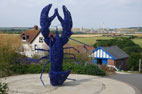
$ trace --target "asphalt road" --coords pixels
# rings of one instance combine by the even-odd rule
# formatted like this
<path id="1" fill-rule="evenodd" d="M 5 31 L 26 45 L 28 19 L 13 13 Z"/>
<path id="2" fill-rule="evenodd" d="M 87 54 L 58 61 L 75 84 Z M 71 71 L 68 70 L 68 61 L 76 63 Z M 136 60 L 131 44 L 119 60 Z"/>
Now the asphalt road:
<path id="1" fill-rule="evenodd" d="M 129 73 L 119 72 L 115 72 L 117 73 L 106 77 L 113 79 L 121 81 L 126 83 L 130 85 L 136 90 L 136 94 L 142 94 L 142 74 L 138 74 L 134 73 L 135 74 Z"/>

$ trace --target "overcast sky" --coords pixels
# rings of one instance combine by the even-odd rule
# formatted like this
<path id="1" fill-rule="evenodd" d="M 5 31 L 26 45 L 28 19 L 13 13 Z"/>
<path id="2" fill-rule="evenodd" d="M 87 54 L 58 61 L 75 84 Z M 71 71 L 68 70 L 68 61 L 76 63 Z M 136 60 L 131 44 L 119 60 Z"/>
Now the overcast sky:
<path id="1" fill-rule="evenodd" d="M 50 3 L 54 4 L 51 10 L 50 15 L 54 13 L 53 12 L 55 8 L 59 8 L 59 11 L 62 16 L 62 5 L 66 5 L 67 7 L 70 11 L 72 15 L 74 25 L 72 26 L 77 27 L 96 28 L 102 28 L 100 27 L 110 28 L 129 27 L 131 27 L 142 26 L 142 0 L 0 0 L 0 27 L 31 27 L 35 25 L 39 25 L 40 11 L 41 13 L 42 8 Z M 56 25 L 60 23 L 58 22 L 56 18 L 52 24 L 52 25 Z"/>

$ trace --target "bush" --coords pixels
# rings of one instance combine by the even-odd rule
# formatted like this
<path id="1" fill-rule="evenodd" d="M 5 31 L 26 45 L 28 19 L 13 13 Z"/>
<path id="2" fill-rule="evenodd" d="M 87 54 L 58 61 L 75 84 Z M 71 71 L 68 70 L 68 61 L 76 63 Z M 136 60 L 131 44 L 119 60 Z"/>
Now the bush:
<path id="1" fill-rule="evenodd" d="M 34 64 L 32 64 L 28 66 L 27 71 L 29 73 L 40 73 L 42 70 L 40 65 Z"/>
<path id="2" fill-rule="evenodd" d="M 67 62 L 70 60 L 68 60 L 63 63 L 63 68 L 65 71 L 69 69 L 71 70 L 71 73 L 80 74 L 95 75 L 102 76 L 106 75 L 104 71 L 103 71 L 95 65 L 93 64 L 87 64 L 83 63 L 79 64 L 79 65 L 75 63 L 70 63 L 73 62 L 74 61 Z M 34 73 L 41 73 L 45 64 L 46 63 L 34 64 L 30 64 L 24 65 L 26 64 L 22 64 L 18 63 L 20 64 L 14 64 L 10 66 L 9 70 L 12 71 L 13 74 L 19 74 Z M 44 70 L 44 73 L 49 73 L 50 71 L 50 63 L 48 64 L 47 65 Z"/>
<path id="3" fill-rule="evenodd" d="M 89 75 L 93 75 L 104 76 L 106 75 L 104 71 L 103 71 L 95 65 L 93 64 L 87 64 L 85 67 L 85 73 Z"/>
<path id="4" fill-rule="evenodd" d="M 15 74 L 23 74 L 28 73 L 27 68 L 29 67 L 25 65 L 21 65 L 17 66 L 19 65 L 14 66 L 14 65 L 10 67 L 10 70 Z"/>
<path id="5" fill-rule="evenodd" d="M 94 64 L 85 64 L 87 65 L 82 64 L 78 65 L 79 64 L 69 63 L 64 63 L 63 66 L 64 70 L 66 70 L 70 69 L 71 71 L 71 73 L 81 74 L 94 75 L 100 76 L 104 76 L 107 74 L 99 68 Z"/>
<path id="6" fill-rule="evenodd" d="M 30 73 L 41 73 L 45 64 L 30 64 L 28 67 L 27 72 Z M 45 67 L 44 72 L 47 73 L 50 71 L 50 64 L 47 64 Z"/>
<path id="7" fill-rule="evenodd" d="M 139 60 L 141 57 L 139 53 L 132 52 L 130 55 L 130 59 L 129 57 L 128 61 L 129 62 L 128 65 L 131 71 L 137 71 L 139 68 Z"/>
<path id="8" fill-rule="evenodd" d="M 11 75 L 10 67 L 12 63 L 16 62 L 16 57 L 17 59 L 18 55 L 15 51 L 16 50 L 12 49 L 10 45 L 6 45 L 4 46 L 0 45 L 0 70 L 1 74 L 0 72 L 0 77 L 2 77 Z"/>
<path id="9" fill-rule="evenodd" d="M 7 93 L 8 91 L 8 85 L 9 84 L 0 82 L 0 94 L 9 94 Z"/>
<path id="10" fill-rule="evenodd" d="M 46 62 L 47 61 L 42 62 L 39 64 L 31 64 L 25 60 L 25 57 L 20 55 L 16 53 L 15 49 L 13 49 L 11 45 L 4 45 L 2 46 L 0 45 L 0 74 L 1 77 L 8 76 L 14 74 L 18 74 L 35 73 L 41 73 L 42 70 Z M 82 53 L 78 54 L 80 55 L 76 55 L 77 59 L 82 64 L 78 65 L 74 63 L 71 63 L 76 61 L 72 60 L 68 60 L 64 62 L 71 62 L 69 63 L 63 63 L 63 67 L 65 70 L 70 69 L 72 73 L 82 74 L 95 75 L 105 75 L 105 72 L 101 71 L 97 66 L 93 65 L 86 65 L 85 67 L 85 61 L 86 61 L 90 60 L 87 58 L 89 57 Z M 44 72 L 46 73 L 50 72 L 50 64 L 46 64 L 48 65 L 46 66 Z M 34 58 L 36 58 L 35 56 Z"/>
<path id="11" fill-rule="evenodd" d="M 41 73 L 42 69 L 43 71 L 44 63 L 40 63 L 42 64 L 33 64 L 21 65 L 17 65 L 13 66 L 15 65 L 11 66 L 10 70 L 15 74 L 20 74 L 33 73 Z M 47 65 L 44 70 L 45 73 L 48 73 L 50 70 L 50 64 L 47 64 Z"/>
<path id="12" fill-rule="evenodd" d="M 64 60 L 63 64 L 63 68 L 65 71 L 69 69 L 71 70 L 71 73 L 82 74 L 95 75 L 104 76 L 105 74 L 105 72 L 103 71 L 95 65 L 93 64 L 86 64 L 85 61 L 89 59 L 87 58 L 83 58 L 83 60 L 81 59 L 80 58 L 79 62 L 81 62 L 79 65 L 74 62 L 76 61 L 72 60 Z M 41 64 L 32 63 L 34 64 L 29 64 L 29 63 L 25 65 L 26 64 L 20 64 L 22 63 L 17 64 L 17 63 L 11 66 L 10 70 L 14 72 L 14 74 L 18 74 L 33 73 L 41 73 L 41 70 L 42 72 L 44 66 L 46 62 L 45 61 L 43 62 L 39 63 Z M 50 62 L 45 68 L 44 73 L 46 73 L 50 72 Z M 81 56 L 77 56 L 79 57 L 81 58 Z"/>

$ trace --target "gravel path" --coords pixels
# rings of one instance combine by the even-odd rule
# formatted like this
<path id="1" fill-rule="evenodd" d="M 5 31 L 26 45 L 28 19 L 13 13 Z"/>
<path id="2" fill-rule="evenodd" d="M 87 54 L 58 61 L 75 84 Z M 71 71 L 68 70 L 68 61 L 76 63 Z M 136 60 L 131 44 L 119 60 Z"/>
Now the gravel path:
<path id="1" fill-rule="evenodd" d="M 113 79 L 124 82 L 132 86 L 134 86 L 132 87 L 136 90 L 136 94 L 142 94 L 142 74 L 135 74 L 129 73 L 119 72 L 115 72 L 117 73 L 109 76 L 107 77 Z"/>

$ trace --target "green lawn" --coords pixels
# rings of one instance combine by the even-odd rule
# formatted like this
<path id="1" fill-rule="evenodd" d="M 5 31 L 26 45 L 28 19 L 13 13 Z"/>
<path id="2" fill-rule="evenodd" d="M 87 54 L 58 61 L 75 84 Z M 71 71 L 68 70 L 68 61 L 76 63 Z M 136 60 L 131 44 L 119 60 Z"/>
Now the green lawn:
<path id="1" fill-rule="evenodd" d="M 105 37 L 101 36 L 98 36 L 94 37 L 70 37 L 84 43 L 89 45 L 93 45 L 96 41 L 98 39 L 112 39 L 112 37 Z M 70 39 L 69 44 L 74 45 L 83 45 L 79 43 L 72 40 L 71 41 Z"/>
<path id="2" fill-rule="evenodd" d="M 90 46 L 94 44 L 95 43 L 97 39 L 113 39 L 113 37 L 105 37 L 101 36 L 98 36 L 94 37 L 70 37 L 84 43 L 90 45 Z M 142 49 L 142 38 L 136 38 L 132 40 L 134 41 L 134 43 L 138 44 Z M 69 44 L 74 45 L 83 45 L 79 43 L 72 40 L 71 41 L 70 39 Z"/>
<path id="3" fill-rule="evenodd" d="M 138 44 L 142 49 L 142 38 L 135 38 L 137 39 L 133 39 L 134 43 Z"/>

